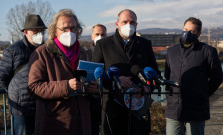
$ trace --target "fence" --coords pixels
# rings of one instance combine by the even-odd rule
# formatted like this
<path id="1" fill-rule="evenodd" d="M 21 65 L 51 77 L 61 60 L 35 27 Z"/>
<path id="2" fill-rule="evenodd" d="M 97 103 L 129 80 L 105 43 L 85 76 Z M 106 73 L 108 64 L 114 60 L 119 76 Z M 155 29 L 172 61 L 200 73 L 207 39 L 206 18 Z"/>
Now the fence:
<path id="1" fill-rule="evenodd" d="M 6 90 L 2 88 L 0 88 L 0 95 L 4 96 L 3 97 L 3 111 L 1 109 L 1 112 L 3 112 L 4 121 L 4 135 L 8 135 L 7 128 L 7 122 L 6 107 Z M 11 118 L 11 127 L 12 127 L 13 127 L 12 120 L 12 116 Z M 11 129 L 11 134 L 9 135 L 13 135 L 13 131 L 12 128 Z M 0 134 L 1 135 L 1 131 Z"/>

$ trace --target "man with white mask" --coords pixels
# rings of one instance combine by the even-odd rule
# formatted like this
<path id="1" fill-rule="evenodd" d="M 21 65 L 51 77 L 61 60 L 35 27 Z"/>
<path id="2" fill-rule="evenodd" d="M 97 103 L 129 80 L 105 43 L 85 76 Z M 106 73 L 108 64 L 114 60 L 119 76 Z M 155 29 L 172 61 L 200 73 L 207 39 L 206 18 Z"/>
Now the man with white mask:
<path id="1" fill-rule="evenodd" d="M 78 93 L 84 85 L 78 78 L 80 78 L 77 73 L 77 68 L 79 60 L 86 60 L 86 55 L 84 49 L 80 45 L 78 39 L 82 32 L 82 26 L 77 17 L 72 10 L 68 9 L 62 9 L 55 14 L 49 26 L 48 31 L 48 39 L 45 44 L 35 50 L 32 54 L 29 61 L 30 66 L 29 79 L 28 84 L 30 92 L 36 99 L 36 114 L 35 135 L 91 135 L 91 124 L 89 102 L 88 96 L 84 96 Z M 89 85 L 85 87 L 87 92 L 98 92 L 97 87 L 97 83 L 93 81 L 90 81 Z"/>
<path id="2" fill-rule="evenodd" d="M 90 102 L 91 120 L 91 130 L 92 130 L 91 134 L 93 135 L 97 135 L 99 134 L 99 130 L 101 119 L 101 105 L 100 98 L 99 94 L 95 94 L 92 96 L 90 96 Z M 107 30 L 105 26 L 101 24 L 97 24 L 92 27 L 92 31 L 91 38 L 93 42 L 94 43 L 90 44 L 90 47 L 87 51 L 86 49 L 87 59 L 89 61 L 91 61 L 94 50 L 95 50 L 96 42 L 101 39 L 107 37 Z"/>
<path id="3" fill-rule="evenodd" d="M 13 129 L 13 135 L 31 135 L 34 133 L 35 121 L 35 106 L 36 104 L 34 99 L 32 99 L 27 90 L 28 88 L 28 78 L 29 66 L 28 61 L 31 54 L 35 49 L 43 43 L 44 32 L 47 27 L 45 25 L 39 15 L 31 14 L 27 14 L 25 21 L 24 29 L 20 30 L 24 33 L 23 39 L 16 42 L 4 50 L 3 57 L 0 63 L 0 87 L 5 88 L 8 94 L 8 100 L 10 112 L 12 116 L 12 121 L 14 126 Z"/>
<path id="4" fill-rule="evenodd" d="M 101 39 L 107 37 L 107 30 L 105 26 L 101 24 L 97 24 L 93 26 L 92 31 L 91 37 L 92 41 L 94 41 L 93 45 L 96 46 L 96 42 Z"/>
<path id="5" fill-rule="evenodd" d="M 154 69 L 159 73 L 158 67 L 156 62 L 150 41 L 141 37 L 136 36 L 137 18 L 136 14 L 132 10 L 126 9 L 121 11 L 118 15 L 118 19 L 116 23 L 115 23 L 117 28 L 115 34 L 106 38 L 97 41 L 95 50 L 93 56 L 92 61 L 106 64 L 105 65 L 105 71 L 111 66 L 117 67 L 120 71 L 120 76 L 119 78 L 125 90 L 131 88 L 133 83 L 137 84 L 141 81 L 131 73 L 131 67 L 134 65 L 138 65 L 142 70 L 146 67 L 150 67 Z M 148 135 L 150 131 L 150 117 L 149 110 L 145 113 L 146 117 L 145 118 L 139 118 L 134 115 L 131 115 L 123 100 L 123 95 L 119 94 L 114 94 L 120 91 L 116 85 L 113 85 L 112 81 L 107 78 L 105 78 L 103 83 L 104 91 L 109 91 L 109 96 L 103 95 L 103 99 L 102 124 L 102 134 L 111 135 L 125 135 L 129 134 L 134 135 Z M 143 85 L 144 91 L 148 92 L 148 88 Z M 141 91 L 141 87 L 137 90 Z"/>
<path id="6" fill-rule="evenodd" d="M 105 26 L 101 24 L 97 24 L 92 27 L 92 31 L 91 38 L 93 42 L 90 46 L 88 50 L 86 51 L 88 59 L 87 57 L 87 59 L 90 61 L 91 61 L 93 53 L 94 53 L 95 45 L 96 47 L 96 42 L 101 39 L 107 37 L 107 30 Z"/>

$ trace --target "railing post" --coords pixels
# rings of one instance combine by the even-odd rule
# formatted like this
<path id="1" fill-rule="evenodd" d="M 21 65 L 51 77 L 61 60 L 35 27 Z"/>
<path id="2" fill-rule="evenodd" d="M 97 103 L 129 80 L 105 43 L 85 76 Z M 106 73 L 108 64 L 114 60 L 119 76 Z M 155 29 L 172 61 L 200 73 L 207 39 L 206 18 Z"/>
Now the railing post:
<path id="1" fill-rule="evenodd" d="M 3 99 L 4 113 L 4 123 L 5 129 L 4 127 L 5 133 L 5 135 L 7 135 L 7 122 L 6 109 L 6 101 L 5 92 L 3 95 Z"/>
<path id="2" fill-rule="evenodd" d="M 0 87 L 0 96 L 2 93 L 3 97 L 3 109 L 4 123 L 4 135 L 7 135 L 7 122 L 6 109 L 6 90 L 5 89 Z"/>
<path id="3" fill-rule="evenodd" d="M 12 115 L 10 115 L 11 119 L 11 135 L 15 134 L 14 133 L 13 131 L 14 127 L 13 123 L 14 119 Z"/>
<path id="4" fill-rule="evenodd" d="M 161 105 L 163 106 L 164 105 L 164 101 L 166 98 L 165 94 L 161 94 Z M 161 86 L 161 92 L 165 92 L 165 86 Z"/>
<path id="5" fill-rule="evenodd" d="M 166 98 L 165 94 L 161 94 L 161 105 L 163 106 L 164 105 L 164 101 Z M 162 85 L 161 88 L 161 92 L 165 92 L 165 87 L 167 87 Z M 161 71 L 161 76 L 164 77 L 164 71 Z"/>

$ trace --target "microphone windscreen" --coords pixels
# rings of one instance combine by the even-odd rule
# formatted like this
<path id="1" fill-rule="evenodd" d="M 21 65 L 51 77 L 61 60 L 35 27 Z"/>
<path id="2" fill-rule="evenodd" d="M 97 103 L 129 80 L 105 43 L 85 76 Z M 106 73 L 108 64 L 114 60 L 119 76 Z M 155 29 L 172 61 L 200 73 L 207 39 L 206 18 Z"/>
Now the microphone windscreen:
<path id="1" fill-rule="evenodd" d="M 133 65 L 131 68 L 131 72 L 132 74 L 137 76 L 140 71 L 140 67 L 137 65 Z"/>
<path id="2" fill-rule="evenodd" d="M 76 77 L 84 76 L 85 78 L 87 76 L 87 72 L 84 70 L 83 70 L 77 69 L 79 70 L 75 70 L 74 73 Z"/>
<path id="3" fill-rule="evenodd" d="M 112 67 L 108 67 L 107 72 L 109 78 L 112 79 L 113 79 L 113 76 L 120 76 L 120 70 L 118 68 L 111 66 Z"/>
<path id="4" fill-rule="evenodd" d="M 99 78 L 103 78 L 104 80 L 105 76 L 105 72 L 103 68 L 99 67 L 97 67 L 94 72 L 94 76 L 96 80 Z"/>
<path id="5" fill-rule="evenodd" d="M 149 67 L 145 67 L 144 70 L 144 75 L 150 80 L 154 80 L 157 75 L 157 73 L 153 68 Z"/>

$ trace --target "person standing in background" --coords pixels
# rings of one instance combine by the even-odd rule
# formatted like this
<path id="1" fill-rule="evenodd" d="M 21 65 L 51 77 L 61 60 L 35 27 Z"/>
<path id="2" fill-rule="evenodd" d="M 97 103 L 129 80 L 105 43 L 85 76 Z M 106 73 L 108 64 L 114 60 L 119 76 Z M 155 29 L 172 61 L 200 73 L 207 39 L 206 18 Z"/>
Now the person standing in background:
<path id="1" fill-rule="evenodd" d="M 90 98 L 90 102 L 91 120 L 91 134 L 94 135 L 99 135 L 99 133 L 101 122 L 101 100 L 99 94 L 94 94 L 89 97 Z M 92 31 L 91 38 L 93 42 L 93 44 L 91 44 L 89 49 L 86 51 L 88 59 L 86 60 L 91 61 L 92 57 L 93 54 L 95 49 L 96 43 L 99 40 L 103 38 L 107 37 L 107 31 L 105 26 L 101 24 L 97 24 L 93 26 Z"/>
<path id="2" fill-rule="evenodd" d="M 0 87 L 7 89 L 9 108 L 11 116 L 12 114 L 13 134 L 16 135 L 31 135 L 34 133 L 35 123 L 35 118 L 36 104 L 35 99 L 31 98 L 28 92 L 28 81 L 29 65 L 28 61 L 32 52 L 43 43 L 44 39 L 44 33 L 47 28 L 39 15 L 33 14 L 29 14 L 26 16 L 24 28 L 21 30 L 24 34 L 23 39 L 16 42 L 4 50 L 3 57 L 0 63 Z"/>
<path id="3" fill-rule="evenodd" d="M 96 44 L 97 41 L 103 38 L 107 37 L 107 30 L 105 26 L 101 24 L 97 24 L 93 26 L 92 31 L 91 38 L 93 42 L 93 44 L 91 44 L 89 49 L 86 51 L 88 59 L 87 57 L 88 62 L 89 61 L 91 61 L 95 48 Z"/>

